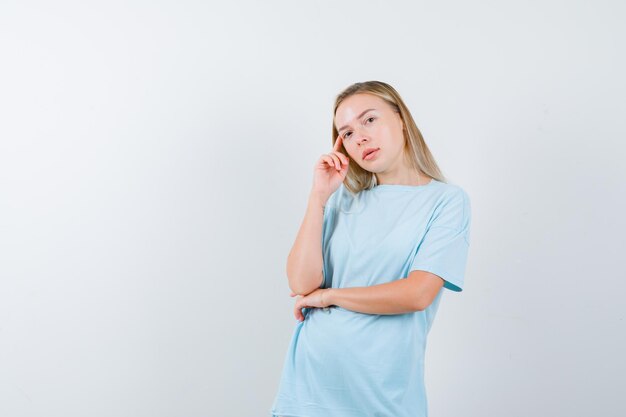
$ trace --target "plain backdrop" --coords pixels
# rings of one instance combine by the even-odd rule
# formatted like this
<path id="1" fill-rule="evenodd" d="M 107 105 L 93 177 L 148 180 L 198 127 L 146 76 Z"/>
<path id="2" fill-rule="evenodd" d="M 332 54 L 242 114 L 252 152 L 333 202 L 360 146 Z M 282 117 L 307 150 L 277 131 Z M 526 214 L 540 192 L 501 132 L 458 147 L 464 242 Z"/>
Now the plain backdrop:
<path id="1" fill-rule="evenodd" d="M 471 243 L 463 293 L 446 292 L 430 334 L 426 357 L 426 380 L 430 417 L 622 416 L 626 369 L 625 274 L 626 229 L 625 6 L 620 1 L 450 1 L 436 2 L 330 1 L 71 1 L 2 1 L 0 7 L 0 413 L 2 417 L 175 417 L 268 417 L 296 320 L 285 271 L 286 258 L 303 218 L 315 161 L 330 150 L 334 96 L 356 81 L 381 80 L 395 86 L 407 104 L 447 180 L 466 189 L 472 204 Z"/>

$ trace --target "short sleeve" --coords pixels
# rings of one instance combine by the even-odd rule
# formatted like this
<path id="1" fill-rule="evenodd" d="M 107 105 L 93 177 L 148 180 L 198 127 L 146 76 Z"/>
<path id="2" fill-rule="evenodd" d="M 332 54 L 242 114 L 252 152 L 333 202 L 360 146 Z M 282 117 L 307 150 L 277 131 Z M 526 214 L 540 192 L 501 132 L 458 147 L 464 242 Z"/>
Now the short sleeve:
<path id="1" fill-rule="evenodd" d="M 458 292 L 462 291 L 464 286 L 464 279 L 469 247 L 471 216 L 471 209 L 469 197 L 462 188 L 457 188 L 437 209 L 429 226 L 418 248 L 411 265 L 410 270 L 423 270 L 437 275 L 444 280 L 444 288 Z"/>

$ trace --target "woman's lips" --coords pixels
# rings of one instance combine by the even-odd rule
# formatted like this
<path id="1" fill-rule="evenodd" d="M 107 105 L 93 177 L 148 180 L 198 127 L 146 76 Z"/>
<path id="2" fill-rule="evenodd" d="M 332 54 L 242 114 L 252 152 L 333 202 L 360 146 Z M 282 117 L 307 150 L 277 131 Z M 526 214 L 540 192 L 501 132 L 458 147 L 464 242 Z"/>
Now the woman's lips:
<path id="1" fill-rule="evenodd" d="M 370 160 L 376 157 L 379 150 L 379 149 L 376 150 L 372 152 L 371 152 L 362 159 L 366 160 Z"/>

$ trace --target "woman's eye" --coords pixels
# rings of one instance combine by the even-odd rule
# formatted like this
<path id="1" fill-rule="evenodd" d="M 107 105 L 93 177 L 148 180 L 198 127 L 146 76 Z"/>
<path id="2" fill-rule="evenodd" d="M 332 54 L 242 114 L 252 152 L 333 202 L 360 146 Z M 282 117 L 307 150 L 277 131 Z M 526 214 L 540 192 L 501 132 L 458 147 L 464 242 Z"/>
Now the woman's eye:
<path id="1" fill-rule="evenodd" d="M 373 117 L 371 117 L 366 120 L 370 121 L 368 120 L 373 120 L 376 118 Z"/>
<path id="2" fill-rule="evenodd" d="M 352 132 L 345 132 L 343 137 L 344 139 L 348 138 L 348 135 Z"/>

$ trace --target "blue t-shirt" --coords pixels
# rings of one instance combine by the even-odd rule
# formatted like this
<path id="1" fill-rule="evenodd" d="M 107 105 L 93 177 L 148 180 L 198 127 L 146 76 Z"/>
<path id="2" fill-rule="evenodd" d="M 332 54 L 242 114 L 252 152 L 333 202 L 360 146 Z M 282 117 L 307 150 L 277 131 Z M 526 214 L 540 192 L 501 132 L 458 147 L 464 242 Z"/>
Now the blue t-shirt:
<path id="1" fill-rule="evenodd" d="M 338 306 L 304 309 L 305 320 L 296 324 L 284 363 L 280 384 L 271 410 L 272 416 L 325 417 L 426 417 L 428 413 L 424 376 L 424 360 L 427 336 L 436 313 L 444 288 L 454 291 L 462 291 L 469 246 L 470 214 L 470 199 L 461 187 L 432 179 L 428 184 L 419 186 L 382 184 L 353 196 L 342 184 L 330 197 L 324 209 L 322 240 L 324 280 L 320 288 L 338 288 L 371 286 L 406 278 L 412 270 L 430 271 L 444 279 L 444 285 L 430 306 L 424 310 L 402 314 L 369 314 L 348 310 Z"/>

